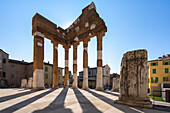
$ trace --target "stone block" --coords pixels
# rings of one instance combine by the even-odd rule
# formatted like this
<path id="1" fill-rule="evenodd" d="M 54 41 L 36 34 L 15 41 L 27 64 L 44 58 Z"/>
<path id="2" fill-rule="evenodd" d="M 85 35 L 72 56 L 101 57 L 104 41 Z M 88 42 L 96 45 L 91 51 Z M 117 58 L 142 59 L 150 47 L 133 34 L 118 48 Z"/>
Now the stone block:
<path id="1" fill-rule="evenodd" d="M 33 86 L 33 77 L 31 77 L 28 79 L 28 83 L 27 88 L 31 89 Z"/>
<path id="2" fill-rule="evenodd" d="M 148 96 L 147 95 L 147 51 L 145 50 L 137 50 L 133 51 L 130 51 L 124 54 L 122 60 L 121 64 L 120 81 L 120 91 L 119 100 L 118 100 L 114 103 L 126 104 L 126 105 L 143 107 L 150 108 L 152 108 L 152 104 Z"/>
<path id="3" fill-rule="evenodd" d="M 27 79 L 22 79 L 21 82 L 21 88 L 27 88 Z"/>

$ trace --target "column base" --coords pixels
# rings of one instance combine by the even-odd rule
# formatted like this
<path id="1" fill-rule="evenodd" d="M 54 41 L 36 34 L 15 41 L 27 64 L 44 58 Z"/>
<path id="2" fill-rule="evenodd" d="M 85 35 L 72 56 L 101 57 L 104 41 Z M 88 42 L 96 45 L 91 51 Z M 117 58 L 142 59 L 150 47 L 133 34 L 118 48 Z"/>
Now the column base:
<path id="1" fill-rule="evenodd" d="M 62 88 L 69 88 L 69 86 L 65 86 Z"/>
<path id="2" fill-rule="evenodd" d="M 139 107 L 152 109 L 153 107 L 152 102 L 150 101 L 145 101 L 147 102 L 143 101 L 134 101 L 130 100 L 129 102 L 129 100 L 125 101 L 119 100 L 114 101 L 115 104 L 121 104 L 134 107 Z"/>
<path id="3" fill-rule="evenodd" d="M 100 91 L 104 91 L 104 88 L 102 87 L 98 87 L 94 90 Z"/>
<path id="4" fill-rule="evenodd" d="M 56 86 L 53 86 L 52 89 L 58 89 L 60 87 Z"/>
<path id="5" fill-rule="evenodd" d="M 35 87 L 37 88 L 32 88 L 33 91 L 45 90 L 47 88 L 43 87 Z"/>
<path id="6" fill-rule="evenodd" d="M 87 87 L 82 87 L 83 90 L 89 90 L 89 88 Z"/>
<path id="7" fill-rule="evenodd" d="M 78 89 L 78 87 L 74 86 L 72 86 L 72 89 Z"/>

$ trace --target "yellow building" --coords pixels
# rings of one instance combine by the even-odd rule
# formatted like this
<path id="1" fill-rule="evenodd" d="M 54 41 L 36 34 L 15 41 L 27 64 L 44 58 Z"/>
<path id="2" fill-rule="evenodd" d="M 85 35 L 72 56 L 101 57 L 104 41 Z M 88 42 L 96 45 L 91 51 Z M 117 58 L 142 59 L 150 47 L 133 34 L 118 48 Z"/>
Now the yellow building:
<path id="1" fill-rule="evenodd" d="M 170 81 L 170 54 L 166 55 L 162 56 L 164 57 L 160 57 L 156 60 L 148 61 L 148 72 L 147 76 L 148 80 L 148 88 L 150 91 L 151 93 L 152 86 L 158 86 L 158 83 L 161 83 Z"/>
<path id="2" fill-rule="evenodd" d="M 50 87 L 48 86 L 52 86 L 53 80 L 53 64 L 48 63 L 44 63 L 44 82 L 45 86 Z M 59 73 L 58 81 L 59 85 L 63 85 L 63 68 L 59 67 L 58 68 L 58 75 Z"/>

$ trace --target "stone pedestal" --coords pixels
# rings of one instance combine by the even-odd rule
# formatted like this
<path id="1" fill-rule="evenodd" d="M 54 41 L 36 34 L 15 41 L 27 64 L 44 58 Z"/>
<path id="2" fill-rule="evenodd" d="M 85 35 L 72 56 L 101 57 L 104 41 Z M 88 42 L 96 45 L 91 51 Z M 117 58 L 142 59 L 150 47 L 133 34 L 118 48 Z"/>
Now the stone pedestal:
<path id="1" fill-rule="evenodd" d="M 21 82 L 21 88 L 27 88 L 27 79 L 22 79 Z"/>
<path id="2" fill-rule="evenodd" d="M 29 77 L 28 82 L 27 88 L 31 89 L 33 86 L 33 77 Z"/>
<path id="3" fill-rule="evenodd" d="M 122 60 L 121 64 L 120 81 L 120 90 L 119 101 L 118 99 L 115 103 L 123 104 L 131 106 L 135 106 L 148 108 L 152 108 L 153 105 L 152 104 L 148 96 L 147 95 L 147 51 L 145 50 L 137 50 L 135 51 L 131 51 L 124 54 Z"/>

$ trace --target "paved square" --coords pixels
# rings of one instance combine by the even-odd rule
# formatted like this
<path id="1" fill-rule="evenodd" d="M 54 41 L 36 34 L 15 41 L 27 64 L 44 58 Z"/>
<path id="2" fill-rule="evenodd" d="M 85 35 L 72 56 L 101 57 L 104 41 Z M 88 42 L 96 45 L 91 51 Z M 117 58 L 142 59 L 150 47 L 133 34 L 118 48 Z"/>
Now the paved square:
<path id="1" fill-rule="evenodd" d="M 85 112 L 92 113 L 103 113 L 101 112 L 108 113 L 124 113 L 122 112 L 131 113 L 137 113 L 141 112 L 154 113 L 163 113 L 164 111 L 155 110 L 153 109 L 137 108 L 116 104 L 114 104 L 114 100 L 118 99 L 118 94 L 114 92 L 108 92 L 110 91 L 104 92 L 92 90 L 88 90 L 76 89 L 74 90 L 70 88 L 64 88 L 66 89 L 61 88 L 54 90 L 49 89 L 33 92 L 33 91 L 16 88 L 12 88 L 14 89 L 0 89 L 0 113 L 12 113 L 10 112 L 19 113 L 32 113 L 30 112 L 37 113 L 67 113 L 87 113 Z"/>

